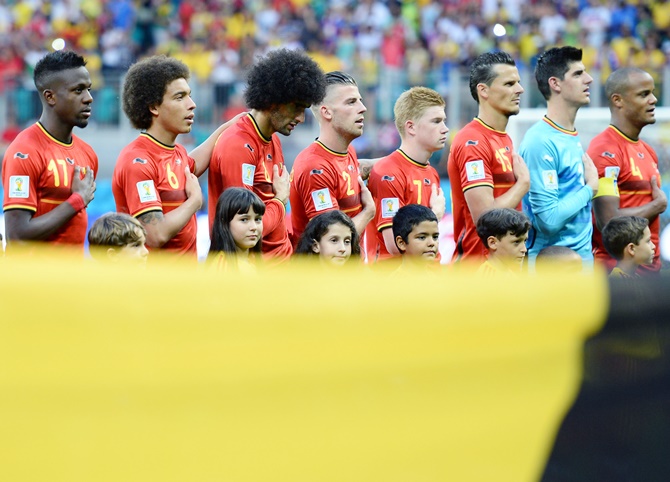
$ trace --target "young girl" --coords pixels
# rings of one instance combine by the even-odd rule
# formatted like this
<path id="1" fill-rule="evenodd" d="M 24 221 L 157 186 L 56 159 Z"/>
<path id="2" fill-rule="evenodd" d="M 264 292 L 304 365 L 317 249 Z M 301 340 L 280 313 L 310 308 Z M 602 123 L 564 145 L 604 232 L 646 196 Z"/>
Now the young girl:
<path id="1" fill-rule="evenodd" d="M 211 242 L 208 257 L 217 269 L 223 271 L 231 269 L 243 271 L 253 271 L 253 267 L 248 264 L 249 258 L 249 253 L 260 253 L 263 228 L 262 219 L 265 212 L 265 205 L 257 195 L 248 189 L 232 187 L 225 190 L 218 200 L 216 208 L 215 220 L 213 224 Z"/>
<path id="2" fill-rule="evenodd" d="M 354 259 L 358 259 L 360 255 L 360 240 L 354 224 L 350 218 L 340 210 L 334 210 L 318 215 L 309 221 L 298 243 L 295 254 L 311 256 L 318 256 L 321 261 L 333 265 L 344 265 L 354 254 Z"/>

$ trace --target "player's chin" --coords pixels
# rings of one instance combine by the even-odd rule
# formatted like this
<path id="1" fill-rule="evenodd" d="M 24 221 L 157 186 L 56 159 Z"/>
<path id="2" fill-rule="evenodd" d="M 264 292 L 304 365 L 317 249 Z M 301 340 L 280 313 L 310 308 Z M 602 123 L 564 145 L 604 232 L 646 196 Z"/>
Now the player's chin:
<path id="1" fill-rule="evenodd" d="M 79 118 L 75 121 L 74 125 L 77 127 L 81 128 L 85 128 L 89 123 L 89 119 L 87 118 Z"/>
<path id="2" fill-rule="evenodd" d="M 437 253 L 432 251 L 427 251 L 429 252 L 424 252 L 422 255 L 423 258 L 428 259 L 435 259 L 437 255 Z"/>

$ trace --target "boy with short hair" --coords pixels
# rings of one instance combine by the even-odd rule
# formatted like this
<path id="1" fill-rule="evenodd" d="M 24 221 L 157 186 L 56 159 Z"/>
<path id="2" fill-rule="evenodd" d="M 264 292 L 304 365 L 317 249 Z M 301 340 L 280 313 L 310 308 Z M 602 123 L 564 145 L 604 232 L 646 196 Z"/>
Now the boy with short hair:
<path id="1" fill-rule="evenodd" d="M 526 215 L 513 209 L 505 208 L 499 208 L 490 210 L 482 214 L 477 221 L 476 230 L 478 235 L 488 252 L 488 258 L 480 267 L 478 272 L 484 274 L 490 274 L 506 272 L 520 272 L 527 252 L 526 243 L 531 224 Z"/>
<path id="2" fill-rule="evenodd" d="M 578 253 L 569 247 L 556 245 L 552 245 L 544 248 L 539 252 L 536 258 L 535 269 L 536 273 L 544 272 L 557 273 L 555 272 L 572 273 L 583 272 L 582 258 Z"/>
<path id="3" fill-rule="evenodd" d="M 416 264 L 433 263 L 437 259 L 439 243 L 439 234 L 438 221 L 434 212 L 426 206 L 415 204 L 409 204 L 399 209 L 393 219 L 393 233 L 396 245 L 403 258 L 403 264 L 410 262 Z"/>
<path id="4" fill-rule="evenodd" d="M 145 264 L 148 253 L 146 246 L 146 231 L 142 224 L 135 218 L 127 214 L 114 212 L 105 214 L 95 221 L 88 234 L 88 240 L 92 257 L 99 260 L 125 261 L 136 260 L 141 264 Z"/>
<path id="5" fill-rule="evenodd" d="M 602 239 L 605 248 L 610 255 L 617 260 L 617 264 L 610 274 L 610 278 L 636 278 L 640 276 L 636 272 L 640 266 L 650 266 L 653 262 L 656 247 L 651 238 L 651 233 L 648 219 L 636 216 L 622 216 L 611 219 L 602 230 Z"/>

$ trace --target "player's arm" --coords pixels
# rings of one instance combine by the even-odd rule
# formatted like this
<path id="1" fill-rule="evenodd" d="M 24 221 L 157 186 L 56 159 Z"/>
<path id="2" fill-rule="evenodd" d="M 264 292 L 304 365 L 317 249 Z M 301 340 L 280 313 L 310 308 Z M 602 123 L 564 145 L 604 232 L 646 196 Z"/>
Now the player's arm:
<path id="1" fill-rule="evenodd" d="M 273 188 L 275 197 L 266 203 L 266 210 L 263 219 L 263 227 L 265 233 L 273 232 L 279 225 L 285 223 L 286 211 L 286 205 L 288 204 L 290 187 L 288 170 L 284 167 L 280 175 L 278 165 L 273 165 Z"/>
<path id="2" fill-rule="evenodd" d="M 397 247 L 395 243 L 395 237 L 393 236 L 393 232 L 392 227 L 385 227 L 381 231 L 386 248 L 389 253 L 393 255 L 399 255 L 401 254 Z"/>
<path id="3" fill-rule="evenodd" d="M 599 179 L 599 187 L 598 194 L 593 200 L 593 206 L 598 230 L 602 230 L 609 220 L 614 217 L 625 216 L 637 216 L 647 218 L 650 222 L 667 209 L 667 198 L 664 192 L 660 189 L 656 176 L 653 176 L 650 180 L 652 200 L 644 205 L 634 207 L 620 208 L 620 198 L 614 186 L 614 179 L 605 177 Z"/>
<path id="4" fill-rule="evenodd" d="M 187 165 L 185 168 L 185 176 L 186 180 L 184 188 L 187 198 L 180 206 L 165 215 L 159 208 L 142 213 L 137 218 L 142 224 L 147 232 L 146 243 L 149 247 L 156 248 L 160 248 L 170 240 L 186 225 L 201 206 L 203 198 L 201 189 L 196 176 L 191 173 Z"/>
<path id="5" fill-rule="evenodd" d="M 371 194 L 361 177 L 359 177 L 358 180 L 360 187 L 360 194 L 362 209 L 362 211 L 353 217 L 352 220 L 360 236 L 364 234 L 367 224 L 375 217 L 375 204 Z"/>
<path id="6" fill-rule="evenodd" d="M 479 217 L 486 211 L 497 208 L 505 208 L 516 209 L 523 198 L 530 188 L 530 176 L 528 168 L 522 157 L 515 152 L 513 155 L 513 163 L 512 167 L 516 180 L 509 190 L 500 196 L 494 197 L 492 186 L 484 185 L 473 187 L 464 191 L 464 197 L 475 224 Z"/>
<path id="7" fill-rule="evenodd" d="M 222 132 L 232 125 L 236 123 L 238 119 L 247 113 L 240 113 L 220 126 L 203 142 L 198 146 L 192 150 L 189 154 L 195 161 L 195 167 L 194 174 L 198 177 L 204 173 L 209 166 L 214 147 L 218 138 Z"/>
<path id="8" fill-rule="evenodd" d="M 73 218 L 76 214 L 87 206 L 93 200 L 96 187 L 93 170 L 88 168 L 82 179 L 80 166 L 75 166 L 72 181 L 72 196 L 67 200 L 49 212 L 39 216 L 34 216 L 34 212 L 28 209 L 16 208 L 7 209 L 4 213 L 6 235 L 8 240 L 37 241 L 47 239 Z"/>
<path id="9" fill-rule="evenodd" d="M 582 209 L 589 203 L 598 189 L 598 180 L 597 171 L 590 157 L 585 152 L 583 156 L 585 185 L 577 191 L 570 193 L 559 201 L 558 184 L 558 178 L 556 166 L 558 157 L 552 151 L 552 155 L 544 154 L 535 158 L 531 172 L 531 186 L 529 194 L 529 201 L 534 214 L 538 228 L 550 235 L 555 235 Z"/>
<path id="10" fill-rule="evenodd" d="M 367 180 L 374 166 L 377 162 L 384 157 L 369 159 L 358 159 L 359 165 L 359 171 L 360 175 L 363 180 Z"/>

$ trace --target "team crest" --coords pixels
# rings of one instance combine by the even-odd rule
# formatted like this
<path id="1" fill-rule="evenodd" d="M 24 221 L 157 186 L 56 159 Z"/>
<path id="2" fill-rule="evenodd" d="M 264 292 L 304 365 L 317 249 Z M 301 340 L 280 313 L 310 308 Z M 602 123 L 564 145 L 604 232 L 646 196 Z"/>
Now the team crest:
<path id="1" fill-rule="evenodd" d="M 29 156 L 30 155 L 19 152 L 16 152 L 13 157 L 16 158 L 21 159 L 23 160 L 28 158 Z"/>
<path id="2" fill-rule="evenodd" d="M 465 146 L 476 146 L 478 145 L 478 141 L 476 140 L 467 140 L 465 144 Z"/>
<path id="3" fill-rule="evenodd" d="M 395 177 L 393 176 L 384 175 L 383 177 L 382 175 L 381 181 L 394 181 L 395 179 Z"/>
<path id="4" fill-rule="evenodd" d="M 253 147 L 249 144 L 248 143 L 243 146 L 248 149 L 252 152 L 254 152 L 254 151 Z"/>
<path id="5" fill-rule="evenodd" d="M 383 198 L 381 201 L 382 214 L 382 218 L 393 218 L 396 214 L 399 208 L 399 198 Z"/>
<path id="6" fill-rule="evenodd" d="M 8 197 L 11 198 L 24 198 L 24 199 L 29 197 L 29 176 L 10 176 L 8 189 L 9 189 Z"/>
<path id="7" fill-rule="evenodd" d="M 135 164 L 147 164 L 148 161 L 144 159 L 138 157 L 138 158 L 133 159 L 132 163 Z"/>

